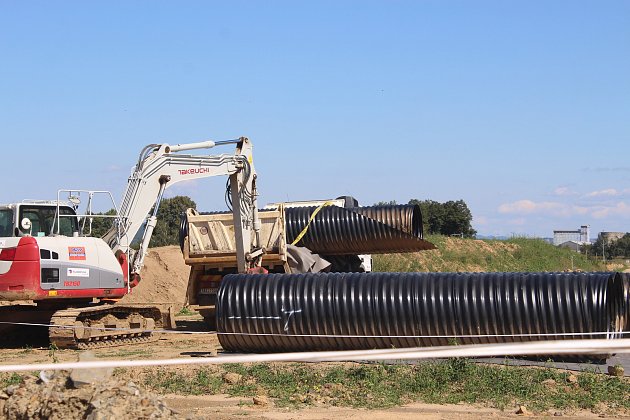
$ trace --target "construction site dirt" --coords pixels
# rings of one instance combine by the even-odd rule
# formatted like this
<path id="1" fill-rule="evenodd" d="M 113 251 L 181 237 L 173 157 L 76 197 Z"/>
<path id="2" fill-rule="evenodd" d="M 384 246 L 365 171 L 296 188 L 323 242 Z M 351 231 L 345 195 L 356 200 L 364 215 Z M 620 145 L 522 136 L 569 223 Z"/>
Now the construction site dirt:
<path id="1" fill-rule="evenodd" d="M 28 400 L 18 401 L 16 395 L 27 395 L 40 406 L 46 401 L 58 418 L 75 418 L 75 412 L 64 410 L 54 412 L 55 407 L 71 402 L 84 401 L 84 418 L 106 418 L 97 416 L 98 411 L 88 402 L 94 400 L 99 407 L 108 407 L 102 414 L 115 414 L 120 418 L 211 418 L 215 419 L 232 418 L 275 419 L 364 418 L 368 416 L 373 419 L 406 418 L 442 419 L 447 418 L 516 418 L 533 412 L 519 413 L 518 401 L 498 409 L 482 404 L 426 404 L 419 401 L 389 408 L 366 409 L 336 404 L 334 400 L 323 398 L 310 399 L 308 404 L 287 405 L 275 404 L 273 396 L 241 395 L 236 397 L 220 393 L 177 392 L 175 387 L 156 386 L 153 381 L 171 374 L 184 373 L 194 368 L 187 366 L 169 368 L 157 367 L 114 369 L 112 378 L 104 378 L 80 395 L 70 386 L 65 388 L 63 376 L 57 376 L 52 385 L 36 379 L 37 372 L 22 375 L 35 377 L 10 388 L 12 396 L 0 388 L 0 412 L 7 418 L 29 418 L 6 414 L 14 410 L 28 408 Z M 147 258 L 141 284 L 124 301 L 131 303 L 156 303 L 173 307 L 179 313 L 176 318 L 179 331 L 205 334 L 161 334 L 157 341 L 135 345 L 91 350 L 97 360 L 132 360 L 207 357 L 222 351 L 216 334 L 208 331 L 201 315 L 181 310 L 185 303 L 185 290 L 189 268 L 183 263 L 179 247 L 153 248 Z M 52 349 L 46 342 L 45 335 L 40 335 L 38 340 L 29 342 L 17 342 L 0 349 L 0 364 L 29 364 L 77 361 L 82 351 Z M 568 410 L 554 410 L 534 413 L 544 417 L 561 415 L 565 418 L 611 417 L 618 418 L 630 415 L 627 411 L 586 410 L 572 409 Z M 135 403 L 156 408 L 152 410 L 139 411 Z M 105 397 L 94 397 L 101 389 L 110 389 Z M 325 368 L 325 364 L 309 364 L 315 368 Z M 233 380 L 223 375 L 219 380 L 228 381 Z M 49 398 L 56 398 L 54 405 Z M 117 407 L 115 399 L 121 400 Z"/>
<path id="2" fill-rule="evenodd" d="M 226 394 L 184 395 L 180 393 L 145 390 L 152 388 L 151 379 L 171 373 L 183 373 L 194 368 L 186 366 L 168 368 L 154 367 L 119 369 L 114 370 L 113 377 L 93 386 L 92 393 L 104 388 L 114 390 L 108 400 L 133 398 L 126 394 L 130 381 L 132 389 L 138 388 L 145 398 L 134 398 L 147 404 L 164 404 L 174 412 L 170 417 L 160 410 L 162 417 L 152 418 L 205 418 L 222 419 L 241 417 L 257 419 L 314 419 L 325 418 L 332 419 L 353 418 L 357 419 L 369 416 L 374 419 L 409 418 L 443 419 L 448 418 L 474 419 L 479 418 L 518 418 L 518 407 L 509 406 L 502 409 L 460 403 L 440 405 L 416 402 L 386 409 L 371 409 L 337 406 L 329 401 L 324 400 L 289 408 L 275 405 L 272 398 L 265 400 L 262 404 L 254 402 L 255 396 L 232 397 Z M 123 360 L 164 359 L 186 357 L 207 357 L 222 351 L 215 333 L 186 335 L 165 334 L 158 341 L 137 345 L 92 350 L 98 360 Z M 22 348 L 2 348 L 2 364 L 29 364 L 78 361 L 80 350 L 55 350 L 44 346 L 32 348 L 25 344 Z M 205 324 L 199 315 L 177 316 L 178 323 L 184 331 L 204 331 Z M 587 410 L 571 410 L 562 412 L 564 418 L 586 418 L 594 416 L 620 418 L 629 413 L 618 412 L 607 415 Z M 44 384 L 36 385 L 34 379 L 26 382 L 25 388 L 30 396 L 39 394 L 42 399 L 54 394 L 38 391 Z M 120 400 L 117 413 L 135 415 L 137 407 Z M 67 401 L 75 395 L 72 387 L 61 389 L 61 401 L 65 392 Z M 539 413 L 547 417 L 559 411 Z M 16 406 L 6 406 L 7 410 Z M 155 392 L 160 394 L 156 400 Z M 59 413 L 70 413 L 63 410 Z"/>

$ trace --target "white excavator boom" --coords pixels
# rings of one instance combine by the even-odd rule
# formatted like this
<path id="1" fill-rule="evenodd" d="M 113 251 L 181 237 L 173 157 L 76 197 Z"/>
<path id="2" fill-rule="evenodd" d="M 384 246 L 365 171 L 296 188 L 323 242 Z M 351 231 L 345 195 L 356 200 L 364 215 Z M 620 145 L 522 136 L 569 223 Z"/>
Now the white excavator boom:
<path id="1" fill-rule="evenodd" d="M 131 275 L 137 275 L 141 270 L 151 237 L 157 222 L 157 214 L 165 189 L 177 182 L 224 175 L 229 176 L 234 222 L 236 230 L 238 265 L 239 272 L 244 272 L 256 263 L 256 249 L 259 245 L 255 237 L 260 228 L 257 209 L 256 174 L 253 163 L 252 143 L 246 138 L 242 137 L 236 140 L 220 141 L 207 141 L 180 145 L 158 144 L 146 146 L 142 151 L 128 181 L 127 187 L 120 204 L 119 217 L 113 227 L 103 238 L 116 253 L 117 249 L 129 254 L 131 243 L 138 233 L 144 228 L 139 250 L 131 261 Z M 210 148 L 226 144 L 236 144 L 236 154 L 198 155 L 179 154 L 176 152 L 205 148 Z"/>

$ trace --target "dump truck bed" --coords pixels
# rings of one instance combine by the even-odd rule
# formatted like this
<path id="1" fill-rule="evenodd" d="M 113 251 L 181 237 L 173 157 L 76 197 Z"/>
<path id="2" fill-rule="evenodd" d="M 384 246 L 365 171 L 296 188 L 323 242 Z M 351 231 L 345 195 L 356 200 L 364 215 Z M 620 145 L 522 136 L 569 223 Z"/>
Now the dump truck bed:
<path id="1" fill-rule="evenodd" d="M 184 241 L 183 252 L 185 261 L 189 266 L 203 265 L 209 268 L 226 269 L 236 268 L 236 252 L 234 221 L 231 214 L 221 213 L 202 215 L 190 209 L 187 213 L 188 235 Z M 263 261 L 263 266 L 268 267 L 282 266 L 287 262 L 286 248 L 284 212 L 281 207 L 278 210 L 263 211 L 258 214 L 261 222 L 260 240 L 264 250 Z"/>
<path id="2" fill-rule="evenodd" d="M 193 209 L 189 209 L 186 214 L 186 232 L 182 245 L 182 250 L 185 263 L 191 267 L 187 293 L 188 305 L 202 314 L 211 328 L 215 326 L 214 313 L 217 292 L 223 276 L 238 272 L 237 256 L 234 223 L 232 214 L 219 213 L 213 214 L 199 214 Z M 285 233 L 284 208 L 280 206 L 277 210 L 260 211 L 259 216 L 261 222 L 260 239 L 264 253 L 262 257 L 262 266 L 272 272 L 290 272 L 287 262 L 287 247 Z"/>

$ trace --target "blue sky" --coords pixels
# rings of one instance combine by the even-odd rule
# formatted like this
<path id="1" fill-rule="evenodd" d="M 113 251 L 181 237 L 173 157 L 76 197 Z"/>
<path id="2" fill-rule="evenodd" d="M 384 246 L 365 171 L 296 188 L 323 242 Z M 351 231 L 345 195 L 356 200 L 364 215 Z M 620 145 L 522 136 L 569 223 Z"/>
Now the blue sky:
<path id="1" fill-rule="evenodd" d="M 197 1 L 17 2 L 0 0 L 0 142 L 4 155 L 0 203 L 30 198 L 55 198 L 57 188 L 108 189 L 120 198 L 130 169 L 142 147 L 150 143 L 177 143 L 248 136 L 253 142 L 262 203 L 353 195 L 366 205 L 385 200 L 433 199 L 439 201 L 465 199 L 474 215 L 473 226 L 482 234 L 551 236 L 553 229 L 573 229 L 589 223 L 594 231 L 630 231 L 630 1 L 413 1 L 223 2 Z M 189 194 L 203 210 L 223 209 L 223 178 L 172 186 L 168 195 Z M 229 146 L 211 152 L 233 153 Z"/>

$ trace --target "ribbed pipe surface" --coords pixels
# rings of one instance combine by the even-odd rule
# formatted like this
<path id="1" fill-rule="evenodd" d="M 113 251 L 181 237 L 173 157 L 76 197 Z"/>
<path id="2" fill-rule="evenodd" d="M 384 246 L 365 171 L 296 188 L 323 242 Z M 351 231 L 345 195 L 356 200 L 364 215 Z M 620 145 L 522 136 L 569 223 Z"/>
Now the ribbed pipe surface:
<path id="1" fill-rule="evenodd" d="M 310 273 L 306 274 L 252 275 L 228 275 L 223 280 L 218 294 L 217 321 L 220 344 L 228 351 L 251 352 L 273 352 L 327 350 L 341 350 L 448 345 L 453 343 L 466 344 L 528 341 L 542 339 L 603 338 L 603 335 L 553 335 L 571 333 L 609 332 L 608 337 L 617 337 L 625 325 L 624 316 L 627 312 L 627 283 L 616 273 Z M 529 334 L 552 334 L 548 337 L 526 336 Z"/>
<path id="2" fill-rule="evenodd" d="M 630 331 L 630 274 L 626 273 L 622 273 L 623 291 L 623 299 L 625 303 L 625 312 L 624 319 L 621 321 L 621 325 L 625 325 L 624 330 L 626 331 Z M 630 337 L 630 336 L 626 336 L 626 338 Z"/>
<path id="3" fill-rule="evenodd" d="M 308 248 L 311 252 L 327 255 L 364 254 L 399 252 L 410 252 L 435 248 L 433 244 L 422 239 L 422 217 L 420 207 L 416 205 L 398 205 L 394 206 L 383 206 L 348 208 L 329 206 L 323 207 L 311 222 L 306 233 L 296 245 Z M 317 207 L 285 208 L 285 213 L 287 242 L 292 243 L 307 225 L 311 216 Z"/>
<path id="4" fill-rule="evenodd" d="M 381 222 L 393 228 L 415 237 L 423 238 L 423 225 L 421 209 L 419 205 L 388 205 L 386 206 L 371 206 L 351 208 L 349 210 L 370 218 Z"/>

